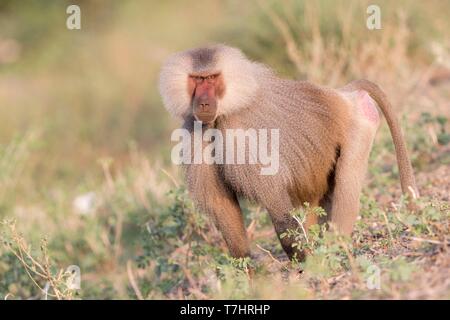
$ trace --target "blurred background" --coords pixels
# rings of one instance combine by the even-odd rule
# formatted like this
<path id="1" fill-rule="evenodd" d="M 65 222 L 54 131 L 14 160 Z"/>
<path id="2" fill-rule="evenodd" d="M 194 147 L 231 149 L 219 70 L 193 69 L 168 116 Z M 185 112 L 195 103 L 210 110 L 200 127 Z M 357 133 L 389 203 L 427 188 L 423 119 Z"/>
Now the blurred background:
<path id="1" fill-rule="evenodd" d="M 415 167 L 424 172 L 423 182 L 431 175 L 441 178 L 449 173 L 448 124 L 450 113 L 450 36 L 450 1 L 376 1 L 381 9 L 382 30 L 367 30 L 367 8 L 373 1 L 138 1 L 27 1 L 0 0 L 0 217 L 8 227 L 5 236 L 19 241 L 27 251 L 32 247 L 38 251 L 44 238 L 56 271 L 72 264 L 81 266 L 84 284 L 82 298 L 137 298 L 132 272 L 145 297 L 172 297 L 186 278 L 180 280 L 173 275 L 161 278 L 164 268 L 159 265 L 157 272 L 141 234 L 151 222 L 163 215 L 180 193 L 168 195 L 169 190 L 182 188 L 181 176 L 170 160 L 170 132 L 178 125 L 165 110 L 157 90 L 158 71 L 163 60 L 173 52 L 213 42 L 224 43 L 241 48 L 249 57 L 267 64 L 282 76 L 338 87 L 356 78 L 366 78 L 377 83 L 387 92 L 405 128 Z M 389 199 L 399 194 L 395 163 L 385 124 L 375 146 L 368 185 L 372 190 L 380 180 L 386 187 L 378 191 L 376 199 Z M 22 264 L 7 247 L 0 250 L 0 297 L 40 297 L 40 292 L 29 279 Z M 66 9 L 72 3 L 81 7 L 81 30 L 68 30 Z M 447 201 L 449 188 L 447 179 L 432 194 Z M 162 247 L 152 253 L 157 258 L 169 249 Z M 44 286 L 46 280 L 38 277 L 37 282 Z"/>

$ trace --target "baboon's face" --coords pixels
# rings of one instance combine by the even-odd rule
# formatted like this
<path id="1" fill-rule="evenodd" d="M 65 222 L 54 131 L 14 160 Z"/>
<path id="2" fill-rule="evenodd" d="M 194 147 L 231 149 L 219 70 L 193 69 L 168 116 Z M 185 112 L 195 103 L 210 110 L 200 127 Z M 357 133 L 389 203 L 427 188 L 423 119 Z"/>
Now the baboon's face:
<path id="1" fill-rule="evenodd" d="M 220 73 L 207 73 L 194 74 L 190 74 L 188 78 L 188 89 L 192 98 L 191 102 L 193 114 L 197 120 L 207 123 L 213 122 L 216 118 L 218 113 L 217 111 L 218 105 L 217 100 L 223 96 L 224 88 L 223 78 Z"/>
<path id="2" fill-rule="evenodd" d="M 249 60 L 237 49 L 221 45 L 209 45 L 209 46 L 188 50 L 174 54 L 167 59 L 162 68 L 160 76 L 159 89 L 166 108 L 174 116 L 181 119 L 191 121 L 192 117 L 205 123 L 210 123 L 215 121 L 218 116 L 229 115 L 246 107 L 255 99 L 260 85 L 258 81 L 271 73 L 267 68 Z"/>

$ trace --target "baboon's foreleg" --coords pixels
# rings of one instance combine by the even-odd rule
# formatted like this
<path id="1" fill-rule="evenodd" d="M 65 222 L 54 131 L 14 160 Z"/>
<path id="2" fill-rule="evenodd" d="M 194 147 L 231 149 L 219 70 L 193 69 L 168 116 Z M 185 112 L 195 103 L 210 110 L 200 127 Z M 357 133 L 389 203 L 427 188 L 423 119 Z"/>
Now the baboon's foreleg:
<path id="1" fill-rule="evenodd" d="M 281 236 L 289 230 L 296 230 L 301 233 L 305 233 L 307 237 L 308 230 L 311 225 L 318 223 L 318 217 L 312 214 L 307 214 L 305 222 L 298 221 L 292 216 L 291 211 L 294 209 L 288 196 L 286 195 L 277 197 L 277 201 L 272 201 L 267 207 L 280 242 L 284 250 L 290 259 L 296 258 L 301 261 L 305 258 L 306 253 L 305 251 L 293 246 L 296 240 L 292 237 L 286 236 Z M 312 201 L 311 206 L 318 206 L 318 201 Z"/>
<path id="2" fill-rule="evenodd" d="M 210 216 L 221 233 L 226 243 L 230 253 L 234 257 L 244 257 L 250 255 L 249 244 L 243 219 L 242 212 L 235 194 L 228 188 L 224 184 L 215 167 L 203 164 L 199 165 L 191 165 L 186 168 L 187 183 L 189 191 L 195 203 L 197 208 Z"/>

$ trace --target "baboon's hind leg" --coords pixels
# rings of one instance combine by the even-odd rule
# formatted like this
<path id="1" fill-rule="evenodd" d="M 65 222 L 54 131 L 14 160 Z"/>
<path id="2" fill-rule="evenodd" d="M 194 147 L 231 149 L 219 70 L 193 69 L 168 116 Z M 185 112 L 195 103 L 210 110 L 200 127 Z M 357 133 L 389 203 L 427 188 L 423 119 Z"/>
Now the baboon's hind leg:
<path id="1" fill-rule="evenodd" d="M 341 147 L 340 153 L 335 170 L 335 182 L 334 189 L 331 195 L 331 201 L 324 199 L 324 204 L 327 204 L 330 210 L 328 219 L 332 228 L 341 233 L 346 235 L 350 235 L 359 212 L 360 202 L 360 195 L 366 173 L 369 156 L 376 130 L 376 127 L 353 128 L 352 138 L 350 143 Z"/>

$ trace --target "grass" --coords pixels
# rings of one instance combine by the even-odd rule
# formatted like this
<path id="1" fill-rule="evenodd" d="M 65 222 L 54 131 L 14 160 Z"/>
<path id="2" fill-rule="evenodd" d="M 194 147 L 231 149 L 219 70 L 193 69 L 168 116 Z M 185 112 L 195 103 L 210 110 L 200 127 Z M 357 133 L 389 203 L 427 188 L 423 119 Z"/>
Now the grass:
<path id="1" fill-rule="evenodd" d="M 219 298 L 298 299 L 450 299 L 449 249 L 450 173 L 449 81 L 438 77 L 449 69 L 448 20 L 443 2 L 380 2 L 383 30 L 368 31 L 365 26 L 365 9 L 370 2 L 334 2 L 208 1 L 187 5 L 182 2 L 80 3 L 83 16 L 82 31 L 74 32 L 64 29 L 66 3 L 62 1 L 20 3 L 6 0 L 0 6 L 0 48 L 16 48 L 7 55 L 0 49 L 0 192 L 0 299 L 215 299 Z M 271 66 L 284 76 L 338 87 L 355 78 L 367 78 L 380 84 L 386 91 L 401 119 L 422 196 L 417 214 L 409 212 L 400 193 L 398 174 L 391 139 L 385 123 L 380 129 L 371 154 L 367 179 L 361 201 L 360 219 L 351 238 L 343 238 L 316 228 L 306 242 L 304 230 L 291 230 L 286 236 L 294 237 L 298 246 L 306 246 L 313 254 L 303 263 L 287 261 L 264 209 L 243 201 L 245 222 L 252 242 L 253 259 L 234 259 L 229 257 L 220 234 L 206 217 L 195 210 L 185 190 L 179 170 L 170 163 L 170 131 L 178 125 L 171 122 L 156 91 L 157 72 L 164 57 L 172 51 L 212 41 L 240 46 L 248 55 Z M 73 264 L 81 269 L 81 289 L 74 288 Z M 292 213 L 301 221 L 308 214 L 321 214 L 306 207 Z"/>

